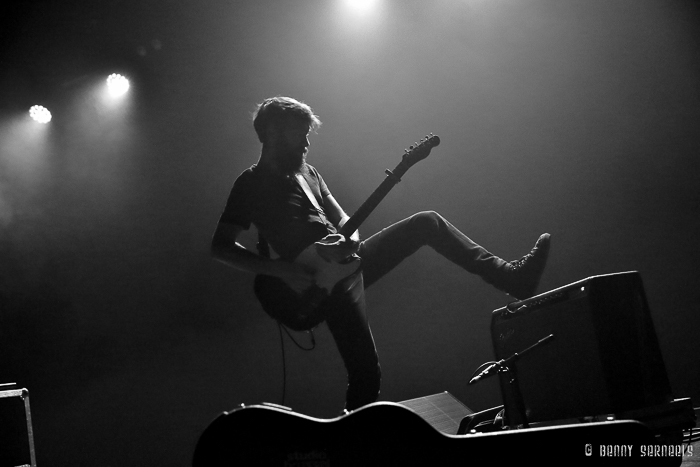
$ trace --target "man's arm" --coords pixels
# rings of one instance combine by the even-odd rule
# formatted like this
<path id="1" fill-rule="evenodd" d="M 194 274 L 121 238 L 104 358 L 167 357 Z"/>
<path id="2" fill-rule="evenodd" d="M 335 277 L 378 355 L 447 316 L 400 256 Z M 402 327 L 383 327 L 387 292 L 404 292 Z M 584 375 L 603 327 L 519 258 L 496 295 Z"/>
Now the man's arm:
<path id="1" fill-rule="evenodd" d="M 359 231 L 355 231 L 349 238 L 345 238 L 344 241 L 337 243 L 335 242 L 327 245 L 321 244 L 317 244 L 317 250 L 321 256 L 329 260 L 340 262 L 354 254 L 358 253 L 360 245 Z M 323 198 L 326 214 L 328 218 L 337 228 L 341 228 L 350 218 L 343 210 L 333 196 L 329 194 Z"/>
<path id="2" fill-rule="evenodd" d="M 324 197 L 324 205 L 328 219 L 338 228 L 342 227 L 350 217 L 344 211 L 332 195 L 328 195 Z M 349 240 L 354 243 L 359 243 L 359 231 L 355 231 L 351 236 Z"/>
<path id="3" fill-rule="evenodd" d="M 255 274 L 261 274 L 274 276 L 282 278 L 290 285 L 298 285 L 304 288 L 314 284 L 314 275 L 298 264 L 266 258 L 248 250 L 236 241 L 244 228 L 237 225 L 219 222 L 212 239 L 211 248 L 211 254 L 215 259 L 239 270 Z"/>

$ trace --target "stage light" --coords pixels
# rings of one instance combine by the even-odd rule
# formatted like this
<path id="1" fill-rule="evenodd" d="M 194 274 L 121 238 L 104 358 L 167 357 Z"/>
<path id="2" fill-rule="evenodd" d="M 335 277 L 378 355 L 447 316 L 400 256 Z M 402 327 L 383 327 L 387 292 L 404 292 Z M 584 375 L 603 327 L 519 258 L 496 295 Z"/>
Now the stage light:
<path id="1" fill-rule="evenodd" d="M 350 7 L 359 12 L 366 12 L 372 9 L 376 6 L 377 0 L 345 0 L 346 4 Z"/>
<path id="2" fill-rule="evenodd" d="M 51 121 L 52 117 L 51 113 L 48 109 L 43 106 L 39 105 L 35 105 L 30 108 L 29 113 L 32 119 L 42 124 L 46 124 Z"/>
<path id="3" fill-rule="evenodd" d="M 128 79 L 122 75 L 116 73 L 112 73 L 107 79 L 107 84 L 109 91 L 112 96 L 120 96 L 124 94 L 129 90 L 130 84 Z"/>

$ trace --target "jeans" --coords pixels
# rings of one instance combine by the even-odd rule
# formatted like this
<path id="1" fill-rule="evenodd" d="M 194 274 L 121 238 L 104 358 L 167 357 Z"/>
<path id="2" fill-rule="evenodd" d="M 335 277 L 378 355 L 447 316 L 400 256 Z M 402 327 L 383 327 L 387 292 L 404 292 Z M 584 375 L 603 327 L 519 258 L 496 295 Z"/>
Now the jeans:
<path id="1" fill-rule="evenodd" d="M 375 345 L 369 325 L 364 297 L 364 289 L 369 287 L 421 247 L 427 245 L 449 260 L 471 273 L 479 275 L 490 283 L 498 282 L 498 271 L 507 263 L 471 240 L 436 212 L 429 211 L 415 214 L 384 229 L 363 241 L 359 251 L 362 261 L 364 288 L 362 284 L 354 292 L 354 296 L 339 294 L 333 298 L 333 305 L 326 318 L 326 322 L 335 341 L 348 373 L 348 382 L 345 410 L 353 410 L 377 400 L 380 388 L 381 371 Z"/>

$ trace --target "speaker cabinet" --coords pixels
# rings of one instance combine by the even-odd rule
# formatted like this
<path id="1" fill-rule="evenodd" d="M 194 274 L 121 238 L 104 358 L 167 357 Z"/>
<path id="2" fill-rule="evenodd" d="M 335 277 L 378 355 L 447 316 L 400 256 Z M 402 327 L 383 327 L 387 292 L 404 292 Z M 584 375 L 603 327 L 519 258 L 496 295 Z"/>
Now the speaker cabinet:
<path id="1" fill-rule="evenodd" d="M 515 374 L 521 398 L 511 382 L 514 373 L 499 373 L 507 425 L 514 426 L 529 422 L 551 421 L 617 413 L 671 402 L 673 398 L 640 276 L 637 271 L 631 271 L 590 277 L 496 310 L 492 312 L 491 332 L 495 355 L 499 361 L 519 353 Z M 523 351 L 550 334 L 553 338 L 521 355 Z M 525 417 L 518 409 L 518 399 L 523 402 Z"/>
<path id="2" fill-rule="evenodd" d="M 28 466 L 35 467 L 36 465 L 29 399 L 28 389 L 8 389 L 0 391 L 0 466 Z M 9 385 L 0 385 L 1 388 Z"/>

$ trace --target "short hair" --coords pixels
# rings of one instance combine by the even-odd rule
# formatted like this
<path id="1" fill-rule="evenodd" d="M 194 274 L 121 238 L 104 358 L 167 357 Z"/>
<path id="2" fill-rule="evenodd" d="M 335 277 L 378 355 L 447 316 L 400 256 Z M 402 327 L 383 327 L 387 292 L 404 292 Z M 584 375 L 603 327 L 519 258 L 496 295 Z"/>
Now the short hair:
<path id="1" fill-rule="evenodd" d="M 266 99 L 258 105 L 253 115 L 253 125 L 256 132 L 261 143 L 265 141 L 265 135 L 267 130 L 270 126 L 291 121 L 300 121 L 308 124 L 310 129 L 315 131 L 321 126 L 321 122 L 319 118 L 308 105 L 290 97 L 278 96 Z"/>

